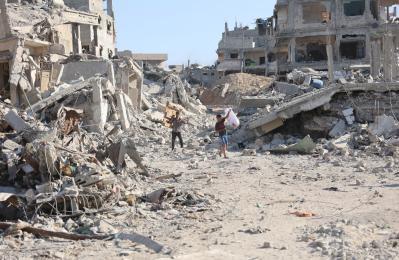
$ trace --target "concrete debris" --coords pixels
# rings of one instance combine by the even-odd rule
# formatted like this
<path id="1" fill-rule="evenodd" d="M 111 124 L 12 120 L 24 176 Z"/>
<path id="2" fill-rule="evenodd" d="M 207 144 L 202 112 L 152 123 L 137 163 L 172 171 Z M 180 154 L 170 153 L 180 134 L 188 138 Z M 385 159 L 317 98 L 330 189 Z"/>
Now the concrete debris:
<path id="1" fill-rule="evenodd" d="M 288 203 L 287 208 L 275 207 L 272 215 L 288 213 L 305 219 L 283 217 L 284 221 L 305 221 L 311 217 L 330 219 L 335 216 L 353 216 L 367 212 L 367 225 L 344 221 L 303 228 L 297 241 L 307 243 L 310 255 L 342 259 L 395 259 L 398 255 L 398 234 L 369 220 L 384 222 L 376 210 L 361 208 L 376 204 L 386 196 L 387 201 L 394 201 L 396 184 L 390 181 L 398 177 L 399 143 L 399 124 L 398 41 L 395 36 L 398 23 L 392 1 L 343 1 L 278 1 L 272 18 L 256 20 L 257 28 L 236 27 L 230 31 L 227 24 L 218 49 L 217 65 L 203 67 L 199 65 L 163 67 L 168 55 L 133 54 L 129 51 L 116 52 L 113 1 L 41 0 L 9 0 L 0 2 L 0 219 L 0 249 L 13 255 L 38 247 L 36 258 L 65 258 L 47 247 L 50 237 L 83 242 L 72 247 L 88 248 L 99 239 L 99 247 L 108 249 L 107 240 L 112 239 L 112 247 L 122 249 L 116 256 L 137 257 L 134 253 L 147 254 L 139 245 L 159 254 L 171 254 L 171 258 L 180 259 L 165 246 L 155 241 L 177 241 L 188 234 L 193 237 L 173 247 L 190 247 L 200 239 L 203 247 L 236 245 L 237 236 L 285 233 L 284 229 L 276 231 L 252 224 L 264 220 L 270 205 Z M 238 112 L 226 121 L 229 158 L 219 159 L 220 138 L 214 134 L 215 115 L 225 114 L 227 108 Z M 288 243 L 277 247 L 275 241 L 257 240 L 258 247 L 278 251 L 299 247 Z M 397 208 L 387 204 L 374 207 L 393 219 Z M 182 146 L 171 151 L 172 138 L 177 133 L 182 136 Z M 230 259 L 236 257 L 216 251 L 196 254 L 201 256 L 216 255 Z M 131 228 L 148 231 L 149 236 L 118 230 Z M 361 203 L 344 210 L 352 197 Z M 170 119 L 179 114 L 183 123 L 177 125 Z M 320 197 L 327 193 L 330 200 L 321 202 Z M 373 193 L 365 199 L 361 196 L 367 190 Z M 317 214 L 299 210 L 312 208 Z M 271 218 L 272 223 L 281 223 L 279 218 Z"/>
<path id="2" fill-rule="evenodd" d="M 344 134 L 346 129 L 346 125 L 345 121 L 341 120 L 339 120 L 339 122 L 335 125 L 331 131 L 330 130 L 329 136 L 334 137 L 338 137 Z"/>
<path id="3" fill-rule="evenodd" d="M 355 258 L 390 258 L 392 255 L 392 237 L 394 237 L 394 231 L 388 228 L 375 224 L 362 224 L 355 220 L 344 220 L 340 221 L 336 221 L 314 228 L 307 227 L 302 230 L 302 234 L 298 237 L 298 241 L 308 244 L 309 249 L 312 254 L 326 257 L 337 258 L 341 258 L 346 255 L 350 255 Z M 356 243 L 356 246 L 345 246 L 340 242 L 345 240 L 346 241 L 353 241 L 350 243 Z M 380 239 L 374 239 L 376 234 L 383 234 Z"/>
<path id="4" fill-rule="evenodd" d="M 213 105 L 240 106 L 241 100 L 244 97 L 258 97 L 262 96 L 264 92 L 268 92 L 274 81 L 272 78 L 262 76 L 258 76 L 244 73 L 237 73 L 228 75 L 213 83 L 210 87 L 203 90 L 200 97 L 201 101 L 206 105 Z"/>
<path id="5" fill-rule="evenodd" d="M 393 137 L 391 136 L 397 134 L 397 133 L 399 129 L 399 124 L 397 120 L 393 117 L 391 116 L 383 115 L 376 117 L 376 118 L 374 123 L 370 124 L 368 129 L 371 134 L 378 136 L 383 136 L 386 138 Z"/>

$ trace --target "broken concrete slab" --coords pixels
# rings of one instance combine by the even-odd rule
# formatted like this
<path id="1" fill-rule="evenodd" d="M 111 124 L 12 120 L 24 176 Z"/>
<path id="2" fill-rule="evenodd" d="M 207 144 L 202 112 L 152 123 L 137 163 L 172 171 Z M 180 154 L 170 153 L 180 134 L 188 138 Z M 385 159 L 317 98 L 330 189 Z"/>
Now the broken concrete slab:
<path id="1" fill-rule="evenodd" d="M 394 117 L 385 115 L 381 115 L 383 116 L 377 116 L 374 123 L 370 124 L 368 128 L 368 131 L 372 134 L 376 136 L 383 136 L 387 138 L 389 138 L 393 133 L 399 129 L 399 124 Z"/>
<path id="2" fill-rule="evenodd" d="M 135 144 L 133 140 L 129 138 L 125 138 L 120 141 L 120 142 L 112 144 L 111 145 L 107 150 L 108 155 L 111 160 L 112 160 L 118 171 L 120 171 L 124 166 L 125 168 L 125 155 L 128 155 L 134 162 L 142 171 L 142 175 L 149 176 L 148 169 L 143 165 L 143 161 L 141 157 L 136 148 Z"/>
<path id="3" fill-rule="evenodd" d="M 3 142 L 2 147 L 3 149 L 7 149 L 14 152 L 21 153 L 23 146 L 9 139 L 8 139 Z"/>
<path id="4" fill-rule="evenodd" d="M 302 89 L 300 89 L 298 85 L 286 83 L 287 82 L 275 82 L 275 88 L 278 92 L 283 93 L 289 96 L 294 96 L 301 95 L 304 93 Z"/>
<path id="5" fill-rule="evenodd" d="M 255 132 L 257 136 L 262 136 L 282 126 L 285 120 L 289 119 L 302 112 L 310 111 L 323 106 L 329 103 L 334 95 L 341 93 L 345 93 L 357 91 L 368 92 L 372 91 L 379 92 L 386 92 L 387 90 L 394 91 L 399 90 L 399 83 L 390 82 L 392 83 L 364 83 L 362 84 L 354 83 L 343 85 L 339 85 L 333 84 L 328 87 L 305 94 L 293 99 L 289 102 L 283 103 L 270 112 L 266 111 L 260 113 L 250 121 L 247 123 L 246 128 L 251 131 Z"/>
<path id="6" fill-rule="evenodd" d="M 5 116 L 4 118 L 9 125 L 16 131 L 20 133 L 21 132 L 28 130 L 32 128 L 29 124 L 18 115 L 14 110 L 10 110 Z"/>
<path id="7" fill-rule="evenodd" d="M 333 128 L 329 133 L 329 136 L 334 137 L 338 137 L 344 134 L 346 129 L 346 124 L 344 120 L 339 120 L 339 121 Z"/>
<path id="8" fill-rule="evenodd" d="M 86 82 L 79 82 L 62 89 L 55 92 L 49 97 L 31 106 L 27 109 L 27 112 L 36 113 L 42 110 L 47 107 L 52 105 L 58 101 L 70 95 L 75 92 L 87 87 L 91 87 L 89 83 L 85 81 Z"/>
<path id="9" fill-rule="evenodd" d="M 105 60 L 96 60 L 92 61 L 71 62 L 64 65 L 61 76 L 60 81 L 69 84 L 83 77 L 84 81 L 96 75 L 108 77 L 109 69 L 110 65 L 112 68 L 112 62 Z"/>

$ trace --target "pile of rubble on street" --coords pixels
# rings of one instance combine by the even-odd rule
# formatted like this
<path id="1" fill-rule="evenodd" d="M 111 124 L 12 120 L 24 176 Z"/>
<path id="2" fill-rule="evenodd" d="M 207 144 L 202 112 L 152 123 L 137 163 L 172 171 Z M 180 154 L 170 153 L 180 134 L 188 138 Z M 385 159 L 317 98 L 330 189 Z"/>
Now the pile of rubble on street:
<path id="1" fill-rule="evenodd" d="M 129 57 L 114 57 L 111 52 L 105 54 L 104 47 L 88 46 L 87 53 L 68 55 L 64 45 L 56 43 L 69 40 L 60 38 L 63 28 L 71 26 L 68 21 L 79 18 L 81 30 L 85 27 L 94 30 L 90 20 L 94 16 L 91 10 L 77 11 L 60 1 L 37 3 L 6 3 L 2 0 L 1 12 L 7 15 L 1 24 L 9 27 L 9 34 L 17 38 L 7 38 L 15 53 L 11 67 L 9 85 L 0 95 L 0 143 L 1 149 L 0 174 L 0 221 L 20 220 L 25 222 L 14 224 L 8 222 L 0 223 L 0 230 L 20 230 L 37 235 L 52 236 L 74 240 L 87 239 L 101 239 L 116 235 L 111 230 L 94 228 L 94 223 L 88 224 L 81 219 L 88 215 L 94 215 L 114 210 L 118 206 L 132 206 L 139 202 L 157 204 L 167 200 L 175 207 L 179 205 L 189 207 L 205 207 L 209 202 L 200 196 L 171 188 L 163 188 L 150 193 L 151 187 L 143 184 L 149 180 L 160 176 L 147 162 L 141 156 L 156 144 L 169 144 L 169 129 L 164 126 L 166 107 L 182 112 L 183 117 L 193 118 L 184 129 L 194 134 L 207 127 L 203 123 L 206 109 L 201 103 L 187 94 L 190 88 L 178 76 L 163 72 L 160 86 L 155 83 L 143 84 L 144 76 L 141 67 Z M 142 243 L 158 253 L 163 247 L 143 237 L 119 234 L 122 238 Z M 66 221 L 63 225 L 52 229 L 50 223 L 53 218 Z M 71 41 L 74 50 L 81 50 L 83 43 L 78 38 Z M 80 226 L 73 223 L 72 219 L 80 218 Z M 90 232 L 77 230 L 93 227 Z M 77 235 L 66 233 L 75 230 Z M 73 33 L 72 37 L 81 37 Z M 103 232 L 103 236 L 95 235 Z"/>
<path id="2" fill-rule="evenodd" d="M 399 255 L 396 205 L 399 171 L 399 99 L 398 64 L 389 54 L 397 40 L 376 33 L 371 43 L 373 55 L 370 65 L 352 64 L 345 69 L 332 66 L 331 43 L 324 47 L 311 43 L 307 49 L 302 44 L 307 40 L 274 39 L 276 30 L 273 23 L 284 19 L 257 20 L 257 31 L 237 27 L 230 32 L 227 25 L 218 52 L 220 59 L 216 65 L 203 67 L 196 64 L 180 72 L 164 70 L 160 64 L 164 55 L 138 55 L 150 60 L 137 60 L 131 51 L 116 52 L 115 18 L 112 0 L 25 0 L 0 0 L 0 251 L 2 256 L 11 258 L 77 258 L 82 259 L 126 257 L 140 259 L 264 259 L 267 249 L 272 258 L 296 259 L 322 256 L 335 259 L 396 259 Z M 215 116 L 233 110 L 235 123 L 226 124 L 228 136 L 228 158 L 221 158 L 219 137 L 214 128 Z M 181 115 L 184 144 L 171 151 L 171 118 Z M 236 53 L 236 47 L 244 44 L 229 44 L 230 39 L 243 41 L 251 39 L 245 46 L 256 51 L 247 60 Z M 315 50 L 316 55 L 329 55 L 313 69 L 312 55 L 304 52 Z M 349 51 L 354 49 L 352 36 L 341 37 Z M 291 13 L 293 1 L 278 1 L 276 12 L 288 4 Z M 267 44 L 261 48 L 254 37 L 258 32 Z M 381 1 L 371 1 L 370 5 L 377 10 Z M 319 3 L 306 3 L 306 11 Z"/>

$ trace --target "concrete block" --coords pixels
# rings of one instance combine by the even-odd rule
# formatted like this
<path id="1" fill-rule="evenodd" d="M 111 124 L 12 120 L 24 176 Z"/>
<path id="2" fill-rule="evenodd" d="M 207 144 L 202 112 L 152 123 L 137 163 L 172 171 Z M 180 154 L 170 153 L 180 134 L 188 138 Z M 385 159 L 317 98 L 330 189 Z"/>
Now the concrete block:
<path id="1" fill-rule="evenodd" d="M 353 108 L 349 108 L 342 111 L 342 112 L 345 117 L 348 117 L 353 115 L 354 113 L 354 112 Z"/>
<path id="2" fill-rule="evenodd" d="M 349 124 L 347 125 L 352 125 L 355 121 L 355 117 L 353 116 L 348 116 L 344 118 L 347 120 L 345 121 Z"/>
<path id="3" fill-rule="evenodd" d="M 64 45 L 60 44 L 52 44 L 49 48 L 50 55 L 51 54 L 65 55 L 66 53 L 65 54 L 65 49 Z"/>
<path id="4" fill-rule="evenodd" d="M 338 81 L 339 83 L 345 85 L 343 84 L 347 84 L 347 82 L 345 78 L 339 78 Z"/>
<path id="5" fill-rule="evenodd" d="M 10 110 L 5 116 L 5 119 L 8 124 L 16 131 L 18 132 L 22 132 L 31 128 L 31 126 L 20 117 L 14 110 Z"/>
<path id="6" fill-rule="evenodd" d="M 310 75 L 306 75 L 305 78 L 305 80 L 303 84 L 305 86 L 310 86 L 311 82 L 312 79 Z"/>
<path id="7" fill-rule="evenodd" d="M 3 149 L 7 149 L 11 151 L 16 152 L 18 154 L 20 154 L 23 147 L 17 143 L 9 139 L 7 139 L 2 145 Z"/>
<path id="8" fill-rule="evenodd" d="M 279 92 L 287 95 L 290 96 L 300 95 L 303 94 L 303 90 L 300 89 L 298 85 L 286 83 L 287 82 L 275 82 L 275 89 Z"/>
<path id="9" fill-rule="evenodd" d="M 150 176 L 149 175 L 147 168 L 143 165 L 143 163 L 142 159 L 137 150 L 133 140 L 128 138 L 126 139 L 122 139 L 119 143 L 115 143 L 110 146 L 107 150 L 109 157 L 113 162 L 119 172 L 124 167 L 125 161 L 125 155 L 128 155 L 134 162 L 142 171 L 142 174 L 146 176 Z"/>
<path id="10" fill-rule="evenodd" d="M 338 137 L 344 134 L 346 129 L 346 125 L 345 121 L 341 120 L 334 126 L 334 128 L 330 131 L 329 136 L 334 137 Z"/>
<path id="11" fill-rule="evenodd" d="M 391 116 L 384 115 L 376 117 L 376 118 L 374 123 L 369 125 L 368 131 L 372 134 L 376 136 L 383 136 L 387 138 L 389 138 L 392 134 L 393 133 L 399 129 L 399 125 L 396 120 Z"/>

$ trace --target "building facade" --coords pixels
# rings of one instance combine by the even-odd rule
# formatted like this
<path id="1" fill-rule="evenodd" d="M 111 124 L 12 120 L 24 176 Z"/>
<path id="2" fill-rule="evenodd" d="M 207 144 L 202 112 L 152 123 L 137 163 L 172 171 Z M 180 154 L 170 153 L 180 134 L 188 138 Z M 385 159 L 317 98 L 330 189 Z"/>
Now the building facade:
<path id="1" fill-rule="evenodd" d="M 40 93 L 47 91 L 52 82 L 57 81 L 57 76 L 61 66 L 56 61 L 75 54 L 87 54 L 97 58 L 109 59 L 115 56 L 115 40 L 116 34 L 114 26 L 114 16 L 112 0 L 65 0 L 39 1 L 33 0 L 21 2 L 21 0 L 0 0 L 0 95 L 4 98 L 10 98 L 13 104 L 19 106 L 27 93 L 33 102 L 35 94 L 40 100 Z"/>
<path id="2" fill-rule="evenodd" d="M 275 6 L 274 15 L 266 20 L 258 19 L 256 29 L 238 28 L 233 31 L 225 30 L 222 40 L 219 45 L 218 53 L 219 71 L 235 71 L 239 68 L 245 72 L 261 74 L 283 74 L 302 67 L 308 67 L 320 70 L 340 70 L 360 65 L 370 68 L 373 75 L 377 75 L 384 63 L 388 74 L 397 74 L 396 70 L 399 26 L 396 19 L 396 9 L 394 5 L 399 3 L 395 0 L 326 0 L 322 1 L 304 0 L 278 0 Z M 229 63 L 236 65 L 228 67 Z"/>

